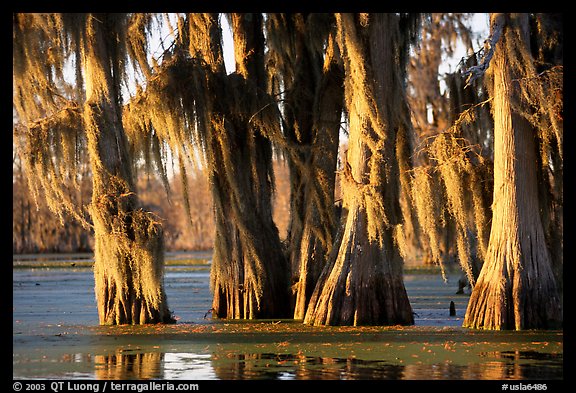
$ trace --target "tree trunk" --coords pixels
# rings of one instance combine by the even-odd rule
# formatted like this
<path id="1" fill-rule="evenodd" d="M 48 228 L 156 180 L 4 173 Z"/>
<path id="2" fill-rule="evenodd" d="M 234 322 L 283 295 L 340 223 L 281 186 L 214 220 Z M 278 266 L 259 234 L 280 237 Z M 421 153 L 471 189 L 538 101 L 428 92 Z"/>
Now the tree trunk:
<path id="1" fill-rule="evenodd" d="M 549 251 L 545 239 L 540 213 L 537 185 L 537 155 L 534 131 L 528 122 L 512 108 L 520 102 L 516 80 L 524 76 L 515 74 L 506 47 L 516 45 L 528 45 L 528 14 L 493 14 L 491 18 L 492 26 L 500 22 L 504 26 L 501 38 L 497 45 L 491 66 L 494 80 L 492 109 L 494 118 L 494 184 L 492 224 L 486 258 L 471 296 L 463 325 L 465 327 L 487 329 L 530 329 L 557 328 L 562 325 L 562 315 L 556 283 L 551 267 Z M 512 40 L 521 40 L 518 44 Z"/>
<path id="2" fill-rule="evenodd" d="M 210 174 L 215 207 L 216 237 L 211 276 L 211 284 L 213 292 L 213 315 L 220 318 L 247 319 L 288 317 L 289 310 L 288 295 L 288 267 L 282 251 L 278 232 L 273 222 L 270 201 L 270 185 L 268 177 L 269 163 L 265 165 L 261 162 L 256 165 L 256 172 L 250 170 L 257 160 L 249 151 L 249 147 L 245 140 L 254 131 L 239 122 L 233 122 L 230 115 L 225 128 L 218 131 L 222 145 L 216 147 L 218 154 L 213 157 L 213 164 L 216 170 Z M 256 150 L 270 148 L 264 140 L 260 140 Z M 266 191 L 256 187 L 257 183 L 264 184 Z"/>
<path id="3" fill-rule="evenodd" d="M 294 319 L 303 319 L 318 278 L 325 265 L 332 248 L 337 223 L 335 213 L 334 198 L 335 178 L 339 141 L 340 120 L 343 102 L 342 71 L 339 65 L 332 63 L 334 59 L 327 56 L 326 61 L 328 65 L 325 69 L 317 94 L 317 111 L 314 115 L 315 121 L 314 132 L 315 136 L 310 157 L 305 161 L 309 163 L 309 175 L 303 179 L 304 194 L 303 199 L 304 208 L 301 233 L 295 238 L 299 241 L 290 242 L 292 266 L 298 269 L 298 281 L 296 285 L 296 295 L 294 311 Z"/>
<path id="4" fill-rule="evenodd" d="M 323 66 L 321 54 L 307 38 L 312 34 L 309 30 L 314 26 L 311 15 L 292 14 L 279 16 L 274 34 L 282 37 L 289 48 L 280 59 L 288 69 L 283 80 L 286 96 L 284 134 L 288 144 L 286 150 L 290 171 L 290 221 L 287 240 L 292 277 L 294 300 L 294 319 L 303 319 L 309 301 L 319 276 L 325 264 L 333 243 L 336 225 L 334 201 L 335 174 L 337 162 L 340 123 L 343 101 L 343 71 L 339 59 L 333 33 L 326 36 L 327 47 Z M 315 37 L 321 43 L 322 37 Z"/>
<path id="5" fill-rule="evenodd" d="M 127 144 L 120 116 L 117 89 L 110 67 L 111 50 L 106 31 L 106 15 L 87 17 L 87 30 L 83 51 L 83 63 L 86 80 L 86 90 L 87 98 L 84 110 L 84 119 L 93 179 L 93 190 L 90 212 L 94 224 L 95 236 L 95 261 L 94 265 L 95 289 L 100 324 L 135 324 L 173 322 L 169 312 L 163 288 L 163 237 L 161 225 L 153 219 L 152 215 L 137 208 L 137 199 L 135 195 Z"/>
<path id="6" fill-rule="evenodd" d="M 337 258 L 327 265 L 319 279 L 304 320 L 306 324 L 321 325 L 380 325 L 413 324 L 412 310 L 404 287 L 402 271 L 402 259 L 392 238 L 392 231 L 386 231 L 381 245 L 369 241 L 367 234 L 368 219 L 365 208 L 354 204 L 348 214 Z"/>
<path id="7" fill-rule="evenodd" d="M 403 89 L 398 73 L 394 46 L 398 24 L 396 16 L 392 14 L 370 14 L 368 23 L 361 19 L 367 16 L 337 15 L 339 44 L 343 57 L 346 74 L 345 93 L 350 122 L 349 141 L 346 166 L 342 172 L 343 206 L 347 214 L 335 245 L 334 250 L 317 283 L 304 319 L 304 323 L 316 325 L 370 325 L 413 324 L 412 311 L 403 282 L 402 267 L 403 261 L 394 239 L 394 232 L 401 216 L 399 202 L 398 165 L 396 151 L 401 126 L 395 113 L 406 109 L 401 103 L 390 97 L 393 93 L 402 98 Z"/>
<path id="8" fill-rule="evenodd" d="M 283 254 L 278 231 L 272 219 L 272 150 L 270 141 L 263 135 L 263 131 L 258 125 L 268 106 L 259 106 L 265 92 L 264 51 L 264 39 L 262 31 L 262 16 L 258 14 L 232 14 L 237 74 L 214 76 L 211 81 L 213 87 L 211 120 L 212 128 L 209 144 L 210 175 L 216 218 L 216 237 L 211 276 L 211 285 L 213 292 L 213 316 L 221 318 L 247 319 L 264 318 L 280 318 L 289 316 L 289 275 L 287 261 Z"/>

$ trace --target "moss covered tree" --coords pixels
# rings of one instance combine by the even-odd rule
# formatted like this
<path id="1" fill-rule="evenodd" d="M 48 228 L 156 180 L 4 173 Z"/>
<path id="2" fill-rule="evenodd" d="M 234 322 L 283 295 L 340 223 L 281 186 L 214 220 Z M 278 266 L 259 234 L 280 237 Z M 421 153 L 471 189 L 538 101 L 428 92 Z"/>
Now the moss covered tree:
<path id="1" fill-rule="evenodd" d="M 274 94 L 283 97 L 281 104 L 283 111 L 283 136 L 273 141 L 287 159 L 290 169 L 290 220 L 286 242 L 291 269 L 291 279 L 294 295 L 294 318 L 303 319 L 309 301 L 319 276 L 331 250 L 337 225 L 334 204 L 334 194 L 339 138 L 343 101 L 343 70 L 335 40 L 334 19 L 333 14 L 268 14 L 266 30 L 270 49 L 268 53 L 268 72 Z"/>
<path id="2" fill-rule="evenodd" d="M 195 160 L 194 151 L 199 152 L 199 162 L 208 172 L 215 217 L 215 241 L 210 281 L 213 294 L 213 316 L 221 318 L 245 319 L 290 317 L 289 288 L 289 265 L 283 253 L 278 232 L 272 218 L 272 194 L 274 181 L 272 167 L 272 140 L 280 135 L 280 119 L 276 103 L 268 94 L 264 57 L 265 46 L 262 14 L 227 14 L 233 34 L 236 71 L 228 75 L 225 68 L 222 46 L 222 33 L 218 14 L 196 14 L 179 15 L 173 46 L 165 52 L 162 64 L 151 71 L 145 89 L 138 93 L 126 108 L 125 122 L 130 125 L 130 134 L 141 140 L 147 135 L 156 137 L 167 144 L 181 162 L 188 159 Z M 142 55 L 143 69 L 152 68 Z"/>
<path id="3" fill-rule="evenodd" d="M 123 37 L 128 26 L 128 17 L 122 14 L 15 14 L 13 18 L 14 68 L 14 104 L 22 124 L 16 128 L 16 137 L 34 195 L 44 194 L 51 208 L 64 220 L 65 213 L 71 214 L 88 228 L 93 228 L 95 236 L 94 277 L 99 320 L 101 324 L 140 324 L 172 321 L 163 286 L 163 246 L 162 227 L 153 215 L 139 208 L 138 199 L 134 192 L 132 164 L 122 123 L 120 84 L 124 75 L 123 66 L 126 54 Z M 74 178 L 79 155 L 88 153 L 93 182 L 92 198 L 88 206 L 77 206 L 72 199 L 67 179 Z M 68 85 L 64 74 L 65 62 L 71 58 L 75 61 L 76 77 L 74 86 Z"/>
<path id="4" fill-rule="evenodd" d="M 407 147 L 410 124 L 404 85 L 406 56 L 411 28 L 416 17 L 393 14 L 337 14 L 337 39 L 345 70 L 345 102 L 349 120 L 349 143 L 344 167 L 341 173 L 344 217 L 333 251 L 317 283 L 304 319 L 305 323 L 317 325 L 368 325 L 413 324 L 412 311 L 403 282 L 403 263 L 396 236 L 401 220 L 399 197 L 401 178 L 408 166 Z"/>
<path id="5" fill-rule="evenodd" d="M 491 14 L 491 28 L 490 49 L 482 65 L 488 68 L 494 125 L 494 184 L 492 225 L 484 264 L 472 293 L 464 320 L 464 327 L 488 329 L 528 329 L 557 328 L 562 325 L 562 304 L 554 268 L 554 258 L 549 246 L 560 233 L 549 233 L 543 224 L 554 210 L 547 202 L 558 198 L 544 173 L 555 172 L 555 181 L 561 183 L 562 150 L 561 93 L 561 60 L 555 47 L 561 44 L 561 19 L 552 15 L 506 14 Z M 550 97 L 561 98 L 557 102 Z"/>
<path id="6" fill-rule="evenodd" d="M 470 52 L 473 48 L 471 28 L 466 24 L 470 14 L 434 13 L 424 17 L 421 36 L 410 59 L 408 76 L 409 90 L 409 100 L 413 115 L 414 127 L 414 166 L 407 198 L 402 199 L 406 225 L 405 229 L 408 251 L 414 259 L 414 248 L 422 250 L 425 263 L 438 263 L 446 280 L 445 268 L 457 259 L 471 284 L 477 279 L 488 240 L 492 183 L 492 154 L 490 133 L 493 127 L 489 110 L 487 93 L 480 78 L 467 86 L 458 70 L 444 75 L 439 74 L 443 55 L 452 55 L 457 45 L 463 45 Z M 468 66 L 474 65 L 476 60 L 472 55 L 467 61 Z M 441 87 L 440 81 L 445 82 L 445 87 Z"/>
<path id="7" fill-rule="evenodd" d="M 272 206 L 271 202 L 273 182 L 271 140 L 266 136 L 278 128 L 277 117 L 270 116 L 266 107 L 274 103 L 267 102 L 264 54 L 263 16 L 259 14 L 232 14 L 230 18 L 234 38 L 236 73 L 227 78 L 219 93 L 215 95 L 214 106 L 221 105 L 217 100 L 232 92 L 233 101 L 231 105 L 213 113 L 213 125 L 221 123 L 222 127 L 215 128 L 217 140 L 212 141 L 214 168 L 211 179 L 216 207 L 217 232 L 211 282 L 214 293 L 213 307 L 216 316 L 232 318 L 269 318 L 288 317 L 290 312 L 289 295 L 289 265 L 282 251 L 278 231 L 272 219 Z"/>

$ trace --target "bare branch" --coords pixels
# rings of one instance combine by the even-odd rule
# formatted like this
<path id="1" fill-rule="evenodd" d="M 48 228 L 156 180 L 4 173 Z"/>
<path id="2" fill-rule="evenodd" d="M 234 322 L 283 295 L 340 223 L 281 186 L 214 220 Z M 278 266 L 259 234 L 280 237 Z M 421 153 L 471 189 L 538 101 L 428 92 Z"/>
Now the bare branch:
<path id="1" fill-rule="evenodd" d="M 465 89 L 472 84 L 471 83 L 484 74 L 488 68 L 496 47 L 496 45 L 502 33 L 504 25 L 504 14 L 498 13 L 493 16 L 491 27 L 491 33 L 487 40 L 484 42 L 485 48 L 483 57 L 479 64 L 462 71 L 462 76 L 467 77 Z"/>

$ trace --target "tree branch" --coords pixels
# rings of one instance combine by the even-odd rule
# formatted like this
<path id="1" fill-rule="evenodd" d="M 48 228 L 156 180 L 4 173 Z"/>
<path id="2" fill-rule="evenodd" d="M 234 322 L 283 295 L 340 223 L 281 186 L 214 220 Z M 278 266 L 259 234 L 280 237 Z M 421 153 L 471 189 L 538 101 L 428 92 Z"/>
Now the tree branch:
<path id="1" fill-rule="evenodd" d="M 494 14 L 491 25 L 491 33 L 487 40 L 484 42 L 485 46 L 484 55 L 480 63 L 467 69 L 462 71 L 462 76 L 467 77 L 465 89 L 473 82 L 484 74 L 488 68 L 496 47 L 496 45 L 502 33 L 504 25 L 504 14 L 498 13 L 499 14 Z"/>

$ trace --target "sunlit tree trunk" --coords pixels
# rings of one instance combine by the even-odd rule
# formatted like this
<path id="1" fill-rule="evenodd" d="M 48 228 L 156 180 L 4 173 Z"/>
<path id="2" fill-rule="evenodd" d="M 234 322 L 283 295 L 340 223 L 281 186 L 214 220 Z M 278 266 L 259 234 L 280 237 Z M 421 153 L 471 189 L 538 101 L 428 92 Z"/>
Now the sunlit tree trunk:
<path id="1" fill-rule="evenodd" d="M 403 282 L 402 268 L 403 260 L 394 239 L 394 228 L 400 221 L 398 162 L 396 155 L 405 124 L 401 124 L 399 113 L 406 113 L 405 99 L 397 61 L 398 17 L 394 14 L 338 14 L 337 18 L 338 40 L 344 61 L 346 104 L 350 119 L 349 144 L 342 176 L 343 208 L 346 213 L 334 250 L 317 283 L 304 319 L 304 323 L 318 325 L 368 325 L 413 324 L 412 311 Z"/>
<path id="2" fill-rule="evenodd" d="M 339 134 L 343 100 L 343 71 L 334 37 L 332 14 L 299 14 L 269 14 L 267 33 L 270 37 L 270 61 L 275 64 L 270 76 L 284 92 L 283 109 L 284 116 L 283 133 L 286 142 L 280 144 L 287 159 L 290 170 L 290 218 L 286 241 L 292 276 L 292 289 L 294 296 L 294 319 L 303 319 L 307 305 L 332 246 L 336 223 L 334 204 L 335 177 L 339 140 Z M 318 30 L 318 24 L 326 24 L 327 28 Z"/>
<path id="3" fill-rule="evenodd" d="M 304 189 L 303 201 L 304 205 L 301 233 L 296 238 L 298 242 L 290 243 L 292 266 L 298 268 L 298 281 L 296 285 L 296 294 L 294 312 L 294 319 L 303 319 L 309 302 L 320 274 L 332 249 L 337 222 L 335 213 L 334 198 L 335 178 L 339 141 L 340 119 L 343 101 L 342 72 L 338 64 L 333 63 L 334 59 L 327 55 L 326 64 L 318 92 L 318 112 L 314 115 L 316 123 L 314 130 L 315 138 L 310 156 L 304 163 L 309 163 L 309 169 L 311 176 L 306 176 L 301 185 Z"/>
<path id="4" fill-rule="evenodd" d="M 488 329 L 526 329 L 559 328 L 562 323 L 562 314 L 557 287 L 551 267 L 550 256 L 541 221 L 537 181 L 537 154 L 534 129 L 513 107 L 521 101 L 517 81 L 524 76 L 514 73 L 506 46 L 515 44 L 511 40 L 520 40 L 520 45 L 529 45 L 528 34 L 528 14 L 492 14 L 491 19 L 492 29 L 498 24 L 503 25 L 502 37 L 498 43 L 490 66 L 494 80 L 492 109 L 494 120 L 494 184 L 492 224 L 486 258 L 470 299 L 464 322 L 465 327 Z"/>
<path id="5" fill-rule="evenodd" d="M 220 77 L 212 78 L 213 88 L 211 121 L 213 128 L 209 142 L 210 178 L 215 208 L 216 236 L 211 276 L 211 285 L 213 292 L 213 316 L 221 318 L 248 319 L 289 317 L 289 270 L 287 260 L 283 254 L 278 231 L 272 219 L 272 149 L 270 141 L 256 125 L 268 106 L 257 107 L 266 92 L 264 62 L 264 40 L 261 14 L 231 14 L 235 50 L 236 72 L 226 77 L 219 71 Z"/>
<path id="6" fill-rule="evenodd" d="M 82 59 L 86 82 L 86 101 L 84 107 L 84 119 L 93 178 L 93 191 L 90 210 L 95 232 L 95 260 L 94 264 L 95 288 L 100 324 L 136 324 L 168 322 L 172 320 L 167 304 L 163 287 L 163 233 L 160 225 L 151 214 L 139 209 L 131 172 L 131 162 L 128 156 L 126 137 L 123 130 L 117 89 L 118 85 L 113 79 L 110 60 L 114 56 L 107 35 L 107 15 L 88 15 L 86 19 L 86 34 L 82 49 Z"/>

